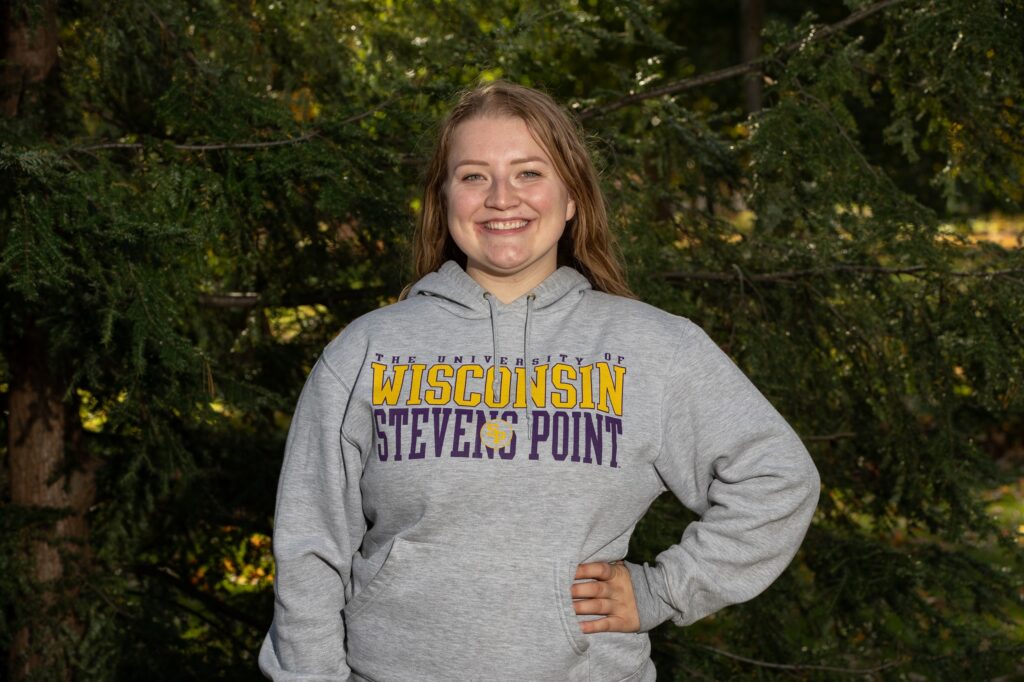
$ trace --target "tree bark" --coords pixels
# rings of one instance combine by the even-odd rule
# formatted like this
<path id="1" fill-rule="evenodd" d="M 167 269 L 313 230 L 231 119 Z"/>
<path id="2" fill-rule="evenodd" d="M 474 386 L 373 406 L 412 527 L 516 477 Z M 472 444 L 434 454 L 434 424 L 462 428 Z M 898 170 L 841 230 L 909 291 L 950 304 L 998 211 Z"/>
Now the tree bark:
<path id="1" fill-rule="evenodd" d="M 0 69 L 0 110 L 7 119 L 24 116 L 30 104 L 34 104 L 38 97 L 39 87 L 54 75 L 58 59 L 57 47 L 58 33 L 56 2 L 49 0 L 38 3 L 16 3 L 12 0 L 0 0 L 0 53 L 4 61 Z"/>
<path id="2" fill-rule="evenodd" d="M 70 607 L 89 555 L 86 514 L 95 496 L 93 467 L 77 446 L 77 415 L 72 414 L 64 400 L 65 384 L 47 363 L 45 336 L 34 327 L 10 345 L 7 355 L 11 369 L 8 434 L 9 478 L 12 504 L 29 509 L 59 510 L 66 514 L 38 538 L 27 541 L 22 558 L 29 569 L 40 607 L 23 627 L 16 632 L 11 644 L 9 666 L 10 680 L 25 680 L 45 666 L 50 679 L 72 679 L 58 641 L 58 633 L 81 634 L 81 625 L 75 618 Z"/>
<path id="3" fill-rule="evenodd" d="M 95 496 L 95 469 L 79 447 L 81 429 L 77 413 L 65 400 L 68 385 L 60 369 L 51 365 L 46 332 L 35 323 L 32 311 L 25 309 L 16 324 L 10 324 L 11 336 L 4 349 L 11 376 L 8 397 L 8 461 L 11 504 L 30 510 L 55 510 L 64 516 L 24 542 L 21 558 L 27 569 L 35 598 L 10 642 L 8 679 L 15 681 L 32 677 L 70 680 L 73 674 L 60 638 L 82 634 L 82 624 L 75 619 L 72 605 L 89 559 L 87 512 Z M 16 119 L 39 131 L 47 130 L 47 96 L 57 91 L 58 39 L 56 2 L 24 3 L 0 0 L 0 111 L 5 119 Z"/>
<path id="4" fill-rule="evenodd" d="M 762 49 L 761 32 L 763 30 L 765 5 L 763 0 L 740 0 L 740 14 L 741 18 L 740 37 L 741 62 L 746 63 L 758 58 L 761 54 Z M 763 81 L 759 70 L 744 76 L 743 83 L 743 92 L 746 111 L 750 113 L 760 111 L 762 104 Z"/>

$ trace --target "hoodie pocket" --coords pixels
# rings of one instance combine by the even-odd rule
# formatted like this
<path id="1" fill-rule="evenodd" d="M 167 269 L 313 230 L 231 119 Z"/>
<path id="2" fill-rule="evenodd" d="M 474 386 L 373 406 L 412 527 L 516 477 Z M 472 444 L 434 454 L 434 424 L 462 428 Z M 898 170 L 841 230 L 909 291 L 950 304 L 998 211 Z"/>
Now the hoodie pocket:
<path id="1" fill-rule="evenodd" d="M 467 552 L 457 548 L 396 538 L 384 566 L 345 608 L 348 663 L 356 673 L 377 680 L 586 680 L 588 640 L 579 628 L 570 593 L 575 564 L 540 558 L 526 558 Z"/>

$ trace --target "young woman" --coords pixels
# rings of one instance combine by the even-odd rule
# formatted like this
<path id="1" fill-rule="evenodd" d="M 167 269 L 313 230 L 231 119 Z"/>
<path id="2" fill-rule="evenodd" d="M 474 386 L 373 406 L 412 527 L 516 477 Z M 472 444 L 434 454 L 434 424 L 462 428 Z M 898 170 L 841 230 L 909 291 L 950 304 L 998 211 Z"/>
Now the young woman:
<path id="1" fill-rule="evenodd" d="M 799 438 L 750 382 L 695 324 L 632 299 L 612 247 L 604 201 L 580 131 L 548 95 L 500 81 L 466 92 L 441 126 L 424 193 L 414 249 L 418 279 L 401 302 L 356 319 L 326 348 L 308 378 L 292 422 L 279 486 L 274 535 L 276 605 L 273 623 L 260 654 L 260 668 L 274 680 L 586 680 L 614 682 L 656 679 L 646 632 L 669 618 L 680 627 L 760 593 L 783 571 L 801 543 L 819 496 L 818 474 Z M 667 489 L 702 517 L 652 565 L 623 562 L 631 532 L 654 499 Z"/>

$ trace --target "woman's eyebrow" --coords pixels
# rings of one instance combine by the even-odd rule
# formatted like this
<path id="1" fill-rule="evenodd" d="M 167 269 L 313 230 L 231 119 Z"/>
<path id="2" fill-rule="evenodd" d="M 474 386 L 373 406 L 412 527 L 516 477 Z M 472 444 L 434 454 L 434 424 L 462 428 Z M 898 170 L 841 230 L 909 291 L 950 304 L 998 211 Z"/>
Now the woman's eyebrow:
<path id="1" fill-rule="evenodd" d="M 538 162 L 548 164 L 547 160 L 541 157 L 536 156 L 529 157 L 518 159 L 511 161 L 512 166 L 513 165 L 534 162 Z"/>
<path id="2" fill-rule="evenodd" d="M 517 165 L 526 163 L 537 162 L 548 164 L 547 160 L 538 156 L 532 156 L 528 157 L 515 159 L 510 162 L 510 165 Z M 488 162 L 477 160 L 468 159 L 460 161 L 453 166 L 452 165 L 453 170 L 465 165 L 489 166 Z"/>
<path id="3" fill-rule="evenodd" d="M 462 160 L 456 164 L 451 168 L 455 169 L 465 165 L 473 165 L 486 166 L 488 165 L 485 161 L 471 160 Z"/>

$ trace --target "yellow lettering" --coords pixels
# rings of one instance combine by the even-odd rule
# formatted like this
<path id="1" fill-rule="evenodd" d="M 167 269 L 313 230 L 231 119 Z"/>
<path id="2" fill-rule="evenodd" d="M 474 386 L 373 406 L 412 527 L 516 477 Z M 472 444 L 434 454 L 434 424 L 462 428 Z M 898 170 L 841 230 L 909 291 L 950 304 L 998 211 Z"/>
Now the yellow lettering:
<path id="1" fill-rule="evenodd" d="M 514 408 L 526 408 L 526 393 L 527 389 L 526 368 L 517 366 L 514 370 L 516 388 L 515 393 L 515 399 L 513 405 Z"/>
<path id="2" fill-rule="evenodd" d="M 578 407 L 582 409 L 592 409 L 596 406 L 593 401 L 593 392 L 592 379 L 593 365 L 587 365 L 580 368 L 581 387 L 580 388 L 580 401 Z"/>
<path id="3" fill-rule="evenodd" d="M 404 378 L 408 369 L 408 365 L 394 365 L 393 370 L 393 375 L 390 381 L 385 376 L 387 365 L 376 363 L 371 363 L 373 378 L 372 401 L 374 405 L 397 405 L 404 383 Z"/>
<path id="4" fill-rule="evenodd" d="M 414 364 L 410 366 L 412 371 L 411 375 L 409 396 L 407 404 L 413 406 L 422 404 L 421 390 L 422 378 L 426 365 L 422 364 Z"/>
<path id="5" fill-rule="evenodd" d="M 576 386 L 571 382 L 577 378 L 576 368 L 566 364 L 557 364 L 553 366 L 551 379 L 553 388 L 551 395 L 551 403 L 553 407 L 562 408 L 571 408 L 576 406 L 577 398 Z"/>
<path id="6" fill-rule="evenodd" d="M 540 365 L 534 367 L 535 379 L 531 383 L 531 400 L 537 408 L 546 408 L 547 385 L 548 365 Z"/>
<path id="7" fill-rule="evenodd" d="M 478 405 L 481 401 L 481 393 L 478 391 L 468 391 L 468 379 L 471 374 L 475 379 L 480 379 L 484 377 L 483 369 L 478 365 L 460 365 L 456 371 L 455 386 L 455 394 L 454 398 L 457 405 L 470 407 Z"/>
<path id="8" fill-rule="evenodd" d="M 598 379 L 600 400 L 598 405 L 598 409 L 605 412 L 613 411 L 618 416 L 622 416 L 622 400 L 626 368 L 621 366 L 611 366 L 605 362 L 596 363 L 599 374 Z"/>
<path id="9" fill-rule="evenodd" d="M 451 365 L 443 364 L 438 364 L 430 367 L 427 373 L 427 385 L 432 387 L 424 392 L 424 399 L 428 405 L 446 405 L 451 399 L 452 388 L 451 385 L 451 380 L 454 375 L 454 369 Z"/>
<path id="10" fill-rule="evenodd" d="M 511 384 L 511 372 L 508 367 L 502 366 L 498 367 L 498 395 L 494 395 L 494 374 L 495 368 L 492 366 L 487 368 L 485 380 L 485 401 L 488 406 L 493 407 L 502 407 L 507 406 L 510 398 Z"/>

